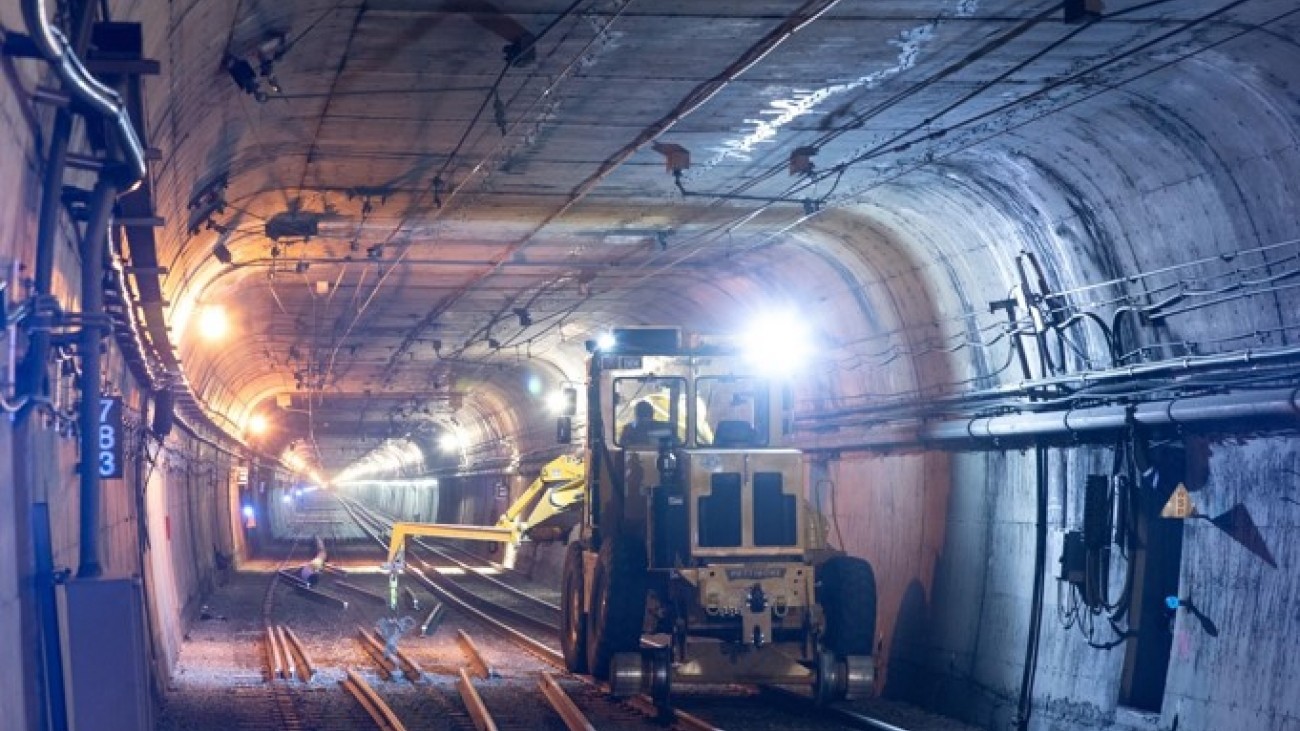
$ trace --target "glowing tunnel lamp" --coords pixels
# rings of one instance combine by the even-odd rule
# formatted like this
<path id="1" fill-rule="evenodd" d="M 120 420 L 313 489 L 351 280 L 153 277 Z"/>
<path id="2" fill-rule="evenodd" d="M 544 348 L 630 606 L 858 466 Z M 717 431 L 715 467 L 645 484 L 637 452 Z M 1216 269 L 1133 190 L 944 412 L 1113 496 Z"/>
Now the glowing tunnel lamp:
<path id="1" fill-rule="evenodd" d="M 452 432 L 445 432 L 439 439 L 439 448 L 445 452 L 454 452 L 459 451 L 462 447 L 463 442 L 460 436 Z"/>
<path id="2" fill-rule="evenodd" d="M 560 415 L 564 413 L 568 403 L 568 399 L 564 391 L 554 391 L 547 395 L 546 402 L 547 410 L 554 415 Z"/>
<path id="3" fill-rule="evenodd" d="M 200 310 L 198 322 L 198 333 L 204 341 L 215 342 L 224 339 L 230 331 L 230 322 L 224 307 L 217 305 L 207 305 Z"/>
<path id="4" fill-rule="evenodd" d="M 267 417 L 262 414 L 254 414 L 249 418 L 247 426 L 247 432 L 253 436 L 259 436 L 265 434 L 269 425 Z"/>

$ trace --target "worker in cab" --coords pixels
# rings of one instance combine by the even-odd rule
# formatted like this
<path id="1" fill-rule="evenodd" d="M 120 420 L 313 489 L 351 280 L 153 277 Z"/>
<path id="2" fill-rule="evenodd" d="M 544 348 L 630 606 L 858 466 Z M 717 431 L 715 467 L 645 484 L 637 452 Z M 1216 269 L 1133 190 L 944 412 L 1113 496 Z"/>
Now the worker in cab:
<path id="1" fill-rule="evenodd" d="M 657 447 L 661 438 L 669 438 L 673 436 L 670 424 L 654 419 L 654 407 L 648 400 L 639 400 L 634 407 L 634 418 L 622 428 L 619 443 L 623 448 L 633 448 Z"/>

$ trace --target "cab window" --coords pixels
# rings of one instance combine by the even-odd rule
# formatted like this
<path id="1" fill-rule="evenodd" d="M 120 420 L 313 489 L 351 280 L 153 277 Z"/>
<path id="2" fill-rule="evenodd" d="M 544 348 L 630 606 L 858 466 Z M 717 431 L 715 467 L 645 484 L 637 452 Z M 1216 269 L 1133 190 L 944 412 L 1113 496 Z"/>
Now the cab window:
<path id="1" fill-rule="evenodd" d="M 680 445 L 684 438 L 686 419 L 684 405 L 686 389 L 685 379 L 672 377 L 629 377 L 615 379 L 613 383 L 615 443 L 622 448 L 657 448 L 665 437 Z"/>
<path id="2" fill-rule="evenodd" d="M 768 438 L 769 384 L 765 379 L 750 377 L 699 377 L 697 381 L 696 438 L 699 445 L 723 448 L 765 447 Z"/>

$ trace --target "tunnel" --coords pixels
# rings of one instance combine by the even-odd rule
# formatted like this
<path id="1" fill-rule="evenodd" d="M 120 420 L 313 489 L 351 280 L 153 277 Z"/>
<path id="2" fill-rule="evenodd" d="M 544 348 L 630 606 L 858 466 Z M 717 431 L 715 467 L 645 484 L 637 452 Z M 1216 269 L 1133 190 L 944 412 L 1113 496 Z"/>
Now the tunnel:
<path id="1" fill-rule="evenodd" d="M 1300 6 L 1285 0 L 889 0 L 14 0 L 0 7 L 0 264 L 6 362 L 0 403 L 0 726 L 18 731 L 482 727 L 472 696 L 519 728 L 566 728 L 546 704 L 567 691 L 598 728 L 638 728 L 574 670 L 544 666 L 414 577 L 491 576 L 487 604 L 515 577 L 567 618 L 573 550 L 583 597 L 629 583 L 600 510 L 654 512 L 631 556 L 680 583 L 708 564 L 658 555 L 659 488 L 712 468 L 712 500 L 731 449 L 705 432 L 703 399 L 672 392 L 655 406 L 682 431 L 637 459 L 616 434 L 641 392 L 602 392 L 601 369 L 626 368 L 666 384 L 634 338 L 757 347 L 753 369 L 783 363 L 749 447 L 788 455 L 805 585 L 801 653 L 786 671 L 817 683 L 858 666 L 815 648 L 841 633 L 861 635 L 862 694 L 806 711 L 742 673 L 654 699 L 718 727 L 1152 731 L 1300 731 L 1300 537 L 1300 420 Z M 734 660 L 781 638 L 786 598 L 768 612 L 770 572 L 744 551 L 727 568 L 750 583 L 739 648 L 709 651 Z M 511 511 L 566 457 L 588 480 L 544 533 Z M 392 537 L 399 522 L 484 529 L 452 541 L 458 564 L 437 567 Z M 826 560 L 871 567 L 870 611 L 832 602 Z M 686 621 L 654 590 L 643 621 L 674 638 L 629 673 L 683 650 Z M 705 347 L 690 357 L 690 391 L 724 356 Z M 476 681 L 456 654 L 476 641 L 487 657 Z M 634 460 L 663 484 L 621 487 Z M 400 682 L 397 646 L 424 668 Z M 676 520 L 704 521 L 705 502 L 686 501 Z M 733 621 L 711 598 L 703 624 Z M 745 536 L 769 529 L 757 507 Z M 759 397 L 737 390 L 719 412 Z"/>

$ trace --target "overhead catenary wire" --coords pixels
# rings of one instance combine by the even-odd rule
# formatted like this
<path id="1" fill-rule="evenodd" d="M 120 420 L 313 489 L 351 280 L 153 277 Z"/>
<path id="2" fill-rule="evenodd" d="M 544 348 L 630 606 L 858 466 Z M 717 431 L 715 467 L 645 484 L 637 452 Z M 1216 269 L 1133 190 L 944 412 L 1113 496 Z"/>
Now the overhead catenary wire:
<path id="1" fill-rule="evenodd" d="M 399 255 L 396 262 L 385 271 L 376 282 L 374 288 L 361 307 L 357 309 L 343 334 L 339 339 L 331 354 L 327 370 L 332 373 L 339 349 L 395 268 L 396 264 L 406 257 L 410 250 L 409 242 Z M 455 186 L 443 202 L 443 206 L 437 209 L 439 215 L 461 190 L 498 150 L 503 142 L 499 142 L 470 173 Z M 390 242 L 406 224 L 411 212 L 415 208 L 413 204 L 386 237 L 385 242 Z M 568 76 L 568 72 L 572 69 L 576 59 L 566 67 L 565 72 L 558 78 L 543 92 L 543 96 L 549 94 L 559 82 Z M 545 32 L 555 27 L 562 18 L 567 16 L 561 16 L 547 26 L 544 32 L 535 36 L 529 47 L 534 47 L 545 36 Z M 424 196 L 433 191 L 440 176 L 435 176 L 428 186 L 417 195 L 416 202 L 422 200 Z M 626 2 L 620 9 L 607 23 L 600 33 L 606 32 L 627 6 Z M 579 5 L 575 1 L 566 12 L 566 15 Z M 502 78 L 511 65 L 507 63 L 502 72 Z M 493 90 L 485 99 L 485 103 L 495 91 L 496 83 Z"/>
<path id="2" fill-rule="evenodd" d="M 922 162 L 913 164 L 888 178 L 879 180 L 852 193 L 857 196 L 965 150 L 1005 134 L 1024 125 L 1032 123 L 1105 93 L 1110 93 L 1127 84 L 1217 46 L 1266 27 L 1299 11 L 1291 9 L 1262 23 L 1248 27 L 1229 36 L 1157 65 L 1120 82 L 1109 84 L 1098 90 L 1020 122 L 939 155 L 926 154 Z M 1080 72 L 1056 81 L 1036 91 L 1000 106 L 996 110 L 1005 111 L 1038 97 L 1050 90 L 1079 79 L 1161 40 L 1170 38 L 1249 0 L 1237 0 L 1216 11 L 1181 25 L 1173 31 L 1161 35 L 1156 41 L 1144 43 L 1139 49 L 1130 49 L 1121 55 L 1095 65 L 1085 72 Z M 797 217 L 795 221 L 771 232 L 739 253 L 755 251 L 786 235 L 790 230 L 805 223 L 826 210 L 824 209 Z M 718 236 L 714 235 L 655 271 L 654 275 L 670 269 L 672 265 L 697 255 L 704 246 L 717 240 Z M 728 231 L 733 230 L 769 207 L 763 206 L 739 217 Z M 971 124 L 969 119 L 954 126 L 950 126 L 930 134 L 935 139 L 943 138 L 950 131 Z M 786 195 L 794 194 L 800 187 L 816 183 L 816 179 L 806 179 L 785 190 Z M 829 170 L 833 171 L 851 161 L 845 161 Z M 978 116 L 986 117 L 991 111 Z"/>

